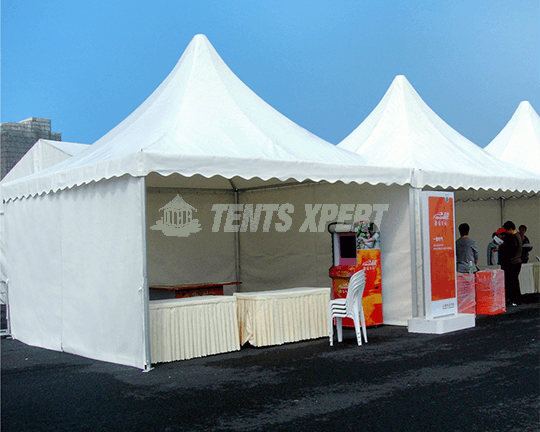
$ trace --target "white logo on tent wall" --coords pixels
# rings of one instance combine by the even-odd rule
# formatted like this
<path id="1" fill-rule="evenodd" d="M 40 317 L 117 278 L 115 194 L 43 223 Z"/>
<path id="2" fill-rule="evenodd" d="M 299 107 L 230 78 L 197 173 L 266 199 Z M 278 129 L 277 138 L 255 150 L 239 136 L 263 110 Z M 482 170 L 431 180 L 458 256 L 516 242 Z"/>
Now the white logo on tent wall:
<path id="1" fill-rule="evenodd" d="M 161 230 L 166 236 L 187 237 L 192 233 L 196 233 L 202 230 L 200 225 L 198 219 L 193 219 L 193 212 L 197 210 L 186 202 L 178 195 L 176 197 L 159 210 L 164 213 L 158 222 L 150 228 L 153 230 Z"/>
<path id="2" fill-rule="evenodd" d="M 289 203 L 283 204 L 213 204 L 211 211 L 215 213 L 212 232 L 257 232 L 261 227 L 263 232 L 269 232 L 273 226 L 275 232 L 287 232 L 291 227 L 293 223 L 292 217 L 295 209 L 293 205 Z M 374 219 L 374 223 L 380 227 L 383 215 L 389 208 L 389 204 L 340 204 L 306 204 L 304 206 L 303 223 L 299 228 L 299 232 L 326 232 L 328 223 L 335 221 L 342 223 L 353 222 L 357 220 Z M 164 212 L 162 216 L 150 229 L 155 230 L 160 230 L 167 236 L 185 237 L 203 230 L 198 220 L 192 217 L 193 212 L 197 210 L 177 195 L 173 200 L 159 210 Z"/>
<path id="3" fill-rule="evenodd" d="M 225 204 L 214 204 L 212 210 L 215 214 L 212 232 L 219 232 L 222 227 L 224 232 L 257 232 L 262 222 L 262 232 L 269 232 L 273 225 L 276 232 L 287 232 L 293 224 L 292 216 L 295 210 L 293 204 L 287 203 L 283 204 Z M 341 223 L 353 222 L 359 220 L 370 219 L 374 212 L 374 223 L 380 227 L 383 215 L 389 208 L 389 204 L 313 204 L 304 204 L 303 224 L 299 227 L 299 232 L 326 232 L 328 224 L 336 220 Z"/>

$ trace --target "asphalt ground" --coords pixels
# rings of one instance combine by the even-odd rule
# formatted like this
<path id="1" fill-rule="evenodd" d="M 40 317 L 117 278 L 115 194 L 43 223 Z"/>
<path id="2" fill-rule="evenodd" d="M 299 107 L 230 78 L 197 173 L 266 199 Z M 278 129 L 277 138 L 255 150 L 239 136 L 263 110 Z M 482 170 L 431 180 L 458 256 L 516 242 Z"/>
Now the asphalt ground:
<path id="1" fill-rule="evenodd" d="M 187 361 L 159 364 L 149 373 L 126 367 L 33 347 L 7 338 L 2 338 L 1 393 L 1 432 L 47 431 L 381 431 L 540 431 L 540 312 L 538 294 L 525 298 L 524 304 L 511 308 L 504 314 L 478 317 L 475 328 L 442 335 L 409 334 L 403 327 L 383 326 L 368 329 L 369 343 L 358 348 L 353 329 L 345 329 L 343 342 L 330 347 L 327 338 L 264 348 L 243 347 L 240 351 Z"/>

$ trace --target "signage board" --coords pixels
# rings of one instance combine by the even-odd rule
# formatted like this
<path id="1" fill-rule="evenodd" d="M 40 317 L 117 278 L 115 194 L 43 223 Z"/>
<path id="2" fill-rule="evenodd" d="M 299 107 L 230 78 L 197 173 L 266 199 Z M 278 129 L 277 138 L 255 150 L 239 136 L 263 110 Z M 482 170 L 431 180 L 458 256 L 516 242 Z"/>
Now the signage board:
<path id="1" fill-rule="evenodd" d="M 433 192 L 422 192 L 422 236 L 424 263 L 424 287 L 426 318 L 428 319 L 457 314 L 456 270 L 454 224 L 454 197 L 452 192 Z"/>

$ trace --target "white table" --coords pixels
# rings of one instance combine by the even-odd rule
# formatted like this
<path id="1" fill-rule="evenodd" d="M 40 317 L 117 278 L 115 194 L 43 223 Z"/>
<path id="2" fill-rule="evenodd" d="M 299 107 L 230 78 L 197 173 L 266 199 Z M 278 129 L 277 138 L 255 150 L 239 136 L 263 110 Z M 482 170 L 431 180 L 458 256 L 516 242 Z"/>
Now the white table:
<path id="1" fill-rule="evenodd" d="M 531 263 L 527 263 L 522 265 L 519 277 L 521 293 L 524 294 L 536 293 L 540 292 L 540 262 L 533 262 Z"/>
<path id="2" fill-rule="evenodd" d="M 236 298 L 231 296 L 201 296 L 194 297 L 149 301 L 151 357 L 151 363 L 167 362 L 183 360 L 226 352 L 236 351 L 240 349 L 236 306 Z"/>
<path id="3" fill-rule="evenodd" d="M 240 332 L 240 341 L 242 345 L 248 342 L 254 346 L 278 345 L 290 342 L 323 337 L 328 337 L 328 308 L 331 292 L 330 288 L 316 288 L 303 287 L 271 291 L 233 293 L 237 301 L 238 321 Z"/>

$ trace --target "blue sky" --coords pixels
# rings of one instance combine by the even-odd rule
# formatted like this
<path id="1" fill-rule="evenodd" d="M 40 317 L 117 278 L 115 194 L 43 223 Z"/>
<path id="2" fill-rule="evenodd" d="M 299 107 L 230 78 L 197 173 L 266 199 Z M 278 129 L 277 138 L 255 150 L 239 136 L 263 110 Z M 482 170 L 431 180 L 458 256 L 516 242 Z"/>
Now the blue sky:
<path id="1" fill-rule="evenodd" d="M 171 71 L 194 35 L 202 32 L 237 76 L 262 98 L 292 120 L 329 142 L 337 144 L 356 128 L 376 106 L 397 74 L 404 74 L 427 104 L 452 127 L 481 147 L 487 145 L 507 123 L 521 101 L 528 100 L 540 113 L 540 2 L 536 0 L 407 0 L 319 0 L 303 1 L 115 0 L 74 1 L 70 0 L 2 0 L 1 5 L 1 122 L 17 122 L 29 117 L 51 118 L 53 132 L 61 132 L 63 141 L 93 143 L 124 119 L 145 100 Z"/>

